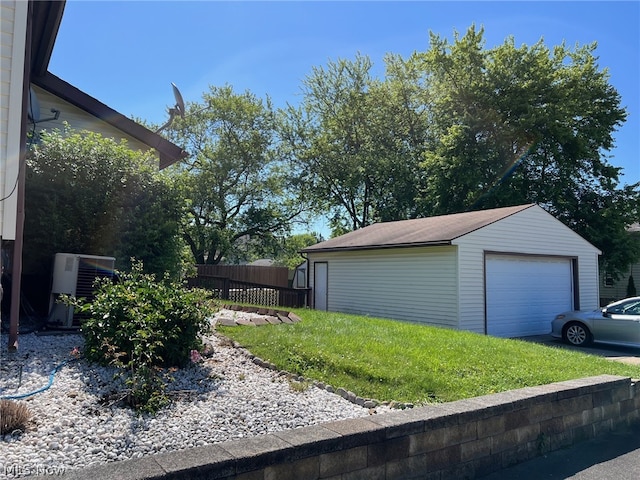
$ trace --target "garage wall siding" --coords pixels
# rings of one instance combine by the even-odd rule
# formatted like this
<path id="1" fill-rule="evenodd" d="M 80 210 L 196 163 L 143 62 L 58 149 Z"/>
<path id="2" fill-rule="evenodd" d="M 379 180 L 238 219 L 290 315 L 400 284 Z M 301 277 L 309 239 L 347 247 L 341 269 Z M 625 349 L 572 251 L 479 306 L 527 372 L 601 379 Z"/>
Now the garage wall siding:
<path id="1" fill-rule="evenodd" d="M 458 246 L 459 264 L 460 291 L 465 293 L 461 296 L 460 313 L 460 328 L 483 333 L 485 328 L 484 267 L 485 252 L 513 253 L 578 258 L 578 283 L 580 308 L 586 310 L 598 308 L 598 250 L 541 208 L 534 206 L 462 237 L 451 242 Z"/>
<path id="2" fill-rule="evenodd" d="M 314 277 L 314 262 L 328 261 L 328 310 L 433 324 L 445 327 L 457 328 L 457 267 L 455 247 L 415 247 L 417 248 L 389 249 L 308 254 L 311 283 Z"/>

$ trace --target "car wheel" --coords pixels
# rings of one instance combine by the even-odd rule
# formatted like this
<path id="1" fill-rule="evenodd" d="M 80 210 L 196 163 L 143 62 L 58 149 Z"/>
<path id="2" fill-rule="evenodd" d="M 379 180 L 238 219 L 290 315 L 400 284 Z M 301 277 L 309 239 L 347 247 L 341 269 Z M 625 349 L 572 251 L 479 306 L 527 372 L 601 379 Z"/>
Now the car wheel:
<path id="1" fill-rule="evenodd" d="M 591 334 L 587 327 L 586 328 L 583 324 L 574 322 L 569 324 L 564 328 L 563 333 L 563 337 L 564 341 L 572 345 L 579 346 L 585 346 L 591 343 Z"/>

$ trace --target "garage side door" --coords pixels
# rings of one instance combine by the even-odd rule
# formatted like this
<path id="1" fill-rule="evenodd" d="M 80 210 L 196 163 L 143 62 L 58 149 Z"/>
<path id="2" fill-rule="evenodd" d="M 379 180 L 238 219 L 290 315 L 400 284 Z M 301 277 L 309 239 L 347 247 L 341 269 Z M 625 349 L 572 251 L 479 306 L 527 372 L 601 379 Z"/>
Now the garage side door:
<path id="1" fill-rule="evenodd" d="M 488 334 L 503 337 L 510 337 L 545 334 L 550 332 L 552 320 L 556 314 L 573 308 L 573 285 L 572 264 L 570 259 L 541 257 L 534 256 L 486 255 L 486 322 Z"/>

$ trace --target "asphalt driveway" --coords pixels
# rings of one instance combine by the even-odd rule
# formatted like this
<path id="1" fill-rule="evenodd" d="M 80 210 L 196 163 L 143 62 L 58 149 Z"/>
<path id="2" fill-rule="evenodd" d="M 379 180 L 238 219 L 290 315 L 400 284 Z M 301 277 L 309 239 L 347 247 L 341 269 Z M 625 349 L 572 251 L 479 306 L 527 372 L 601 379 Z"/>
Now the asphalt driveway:
<path id="1" fill-rule="evenodd" d="M 530 341 L 544 345 L 574 350 L 589 354 L 601 356 L 613 360 L 632 365 L 640 365 L 640 348 L 615 346 L 595 343 L 587 347 L 576 347 L 565 343 L 561 340 L 555 338 L 550 335 L 537 335 L 539 336 L 519 337 L 520 340 Z"/>

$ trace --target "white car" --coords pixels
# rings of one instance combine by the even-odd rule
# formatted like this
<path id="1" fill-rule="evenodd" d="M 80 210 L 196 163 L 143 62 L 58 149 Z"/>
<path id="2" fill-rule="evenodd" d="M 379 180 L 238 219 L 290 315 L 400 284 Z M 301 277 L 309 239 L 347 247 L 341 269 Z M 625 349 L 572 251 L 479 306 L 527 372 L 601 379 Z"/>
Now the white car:
<path id="1" fill-rule="evenodd" d="M 640 297 L 631 297 L 610 304 L 604 308 L 590 312 L 576 311 L 564 312 L 556 316 L 552 323 L 552 337 L 561 338 L 566 342 L 576 346 L 585 346 L 594 341 L 614 345 L 640 347 Z"/>

